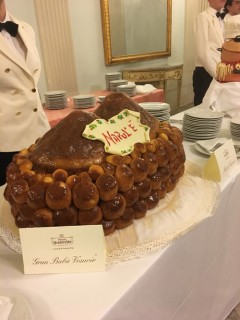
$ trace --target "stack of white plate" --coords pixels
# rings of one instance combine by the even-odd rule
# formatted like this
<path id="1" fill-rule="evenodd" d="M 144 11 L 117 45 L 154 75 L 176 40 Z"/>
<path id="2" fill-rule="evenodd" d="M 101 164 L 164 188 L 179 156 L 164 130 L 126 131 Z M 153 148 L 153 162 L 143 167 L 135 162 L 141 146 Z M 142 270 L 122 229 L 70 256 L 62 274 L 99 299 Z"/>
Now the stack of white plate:
<path id="1" fill-rule="evenodd" d="M 125 93 L 129 96 L 135 96 L 136 94 L 136 85 L 134 84 L 126 84 L 124 85 L 125 84 L 117 86 L 117 92 L 121 92 Z"/>
<path id="2" fill-rule="evenodd" d="M 230 131 L 233 139 L 240 140 L 240 117 L 235 117 L 231 119 L 230 124 Z"/>
<path id="3" fill-rule="evenodd" d="M 126 80 L 121 79 L 117 80 L 111 80 L 110 83 L 110 90 L 113 92 L 117 92 L 117 87 L 121 85 L 127 85 L 128 83 L 128 81 Z"/>
<path id="4" fill-rule="evenodd" d="M 51 91 L 44 93 L 45 99 L 45 105 L 47 109 L 62 109 L 66 107 L 67 107 L 67 91 L 61 90 L 57 90 L 59 91 Z"/>
<path id="5" fill-rule="evenodd" d="M 122 79 L 122 75 L 121 72 L 115 72 L 113 73 L 109 73 L 105 74 L 106 90 L 109 91 L 111 90 L 110 85 L 110 81 L 117 80 L 118 80 Z"/>
<path id="6" fill-rule="evenodd" d="M 170 106 L 168 103 L 158 102 L 145 102 L 143 103 L 139 103 L 140 106 L 147 111 L 156 118 L 160 121 L 169 121 L 170 117 Z"/>
<path id="7" fill-rule="evenodd" d="M 89 108 L 94 106 L 96 102 L 96 98 L 94 94 L 86 94 L 82 95 L 78 95 L 73 97 L 73 100 L 74 108 Z"/>
<path id="8" fill-rule="evenodd" d="M 219 112 L 206 109 L 206 110 L 193 109 L 191 110 L 185 111 L 183 119 L 183 125 L 182 130 L 184 138 L 188 140 L 206 140 L 216 138 L 220 130 L 224 113 Z"/>

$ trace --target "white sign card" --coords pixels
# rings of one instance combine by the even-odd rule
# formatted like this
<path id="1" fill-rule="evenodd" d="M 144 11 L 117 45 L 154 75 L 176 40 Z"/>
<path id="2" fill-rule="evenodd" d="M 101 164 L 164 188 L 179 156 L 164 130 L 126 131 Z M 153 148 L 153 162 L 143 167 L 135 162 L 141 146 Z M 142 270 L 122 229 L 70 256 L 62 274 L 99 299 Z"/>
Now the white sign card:
<path id="1" fill-rule="evenodd" d="M 21 228 L 19 229 L 25 274 L 59 273 L 84 272 L 90 272 L 105 271 L 106 256 L 106 244 L 103 229 L 101 225 L 91 225 L 89 226 L 50 227 L 42 228 Z"/>
<path id="2" fill-rule="evenodd" d="M 232 139 L 229 139 L 210 156 L 203 169 L 202 176 L 202 177 L 206 179 L 215 181 L 220 182 L 224 176 L 227 171 L 237 163 L 237 158 Z"/>

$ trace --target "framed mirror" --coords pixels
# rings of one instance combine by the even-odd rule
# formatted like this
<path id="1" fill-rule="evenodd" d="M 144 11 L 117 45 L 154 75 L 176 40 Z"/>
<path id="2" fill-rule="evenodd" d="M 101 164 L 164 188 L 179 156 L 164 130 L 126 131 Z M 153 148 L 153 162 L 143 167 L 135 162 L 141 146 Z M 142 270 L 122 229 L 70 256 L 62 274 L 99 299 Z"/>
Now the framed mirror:
<path id="1" fill-rule="evenodd" d="M 172 0 L 101 0 L 101 11 L 105 61 L 106 65 L 136 61 L 153 59 L 171 55 L 171 27 L 172 5 Z"/>

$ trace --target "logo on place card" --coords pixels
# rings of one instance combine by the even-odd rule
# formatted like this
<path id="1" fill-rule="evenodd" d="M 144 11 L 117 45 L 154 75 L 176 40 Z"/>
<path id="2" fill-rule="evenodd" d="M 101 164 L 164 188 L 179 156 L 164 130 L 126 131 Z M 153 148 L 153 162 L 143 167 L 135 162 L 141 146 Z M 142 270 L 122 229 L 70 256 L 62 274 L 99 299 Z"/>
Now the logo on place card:
<path id="1" fill-rule="evenodd" d="M 51 242 L 53 246 L 63 246 L 61 247 L 69 246 L 73 245 L 73 238 L 72 236 L 68 237 L 66 237 L 62 234 L 60 234 L 59 237 L 55 238 L 51 238 Z"/>

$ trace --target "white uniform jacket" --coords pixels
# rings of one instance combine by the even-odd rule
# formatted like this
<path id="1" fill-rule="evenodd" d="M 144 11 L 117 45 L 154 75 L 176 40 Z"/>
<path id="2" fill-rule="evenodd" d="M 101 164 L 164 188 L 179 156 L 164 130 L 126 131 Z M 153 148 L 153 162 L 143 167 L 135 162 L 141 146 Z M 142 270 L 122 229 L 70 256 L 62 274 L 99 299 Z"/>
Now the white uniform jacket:
<path id="1" fill-rule="evenodd" d="M 208 6 L 208 9 L 204 11 L 199 14 L 195 21 L 194 28 L 194 33 L 196 49 L 196 56 L 195 67 L 204 67 L 209 74 L 214 78 L 216 77 L 216 70 L 217 64 L 221 59 L 221 52 L 216 49 L 222 49 L 222 45 L 224 41 L 224 36 L 223 23 L 222 27 L 220 22 L 216 15 L 216 10 Z"/>
<path id="2" fill-rule="evenodd" d="M 31 26 L 24 22 L 18 20 L 9 14 L 11 20 L 20 25 L 18 31 L 27 49 L 26 61 L 16 52 L 11 48 L 2 34 L 0 32 L 0 152 L 7 152 L 18 151 L 29 146 L 34 143 L 36 139 L 42 136 L 50 127 L 46 116 L 42 107 L 37 87 L 37 83 L 39 79 L 41 69 L 39 56 L 36 46 L 34 29 Z"/>

